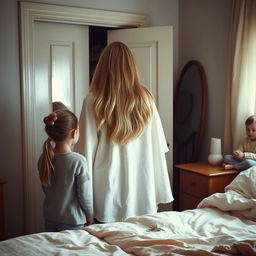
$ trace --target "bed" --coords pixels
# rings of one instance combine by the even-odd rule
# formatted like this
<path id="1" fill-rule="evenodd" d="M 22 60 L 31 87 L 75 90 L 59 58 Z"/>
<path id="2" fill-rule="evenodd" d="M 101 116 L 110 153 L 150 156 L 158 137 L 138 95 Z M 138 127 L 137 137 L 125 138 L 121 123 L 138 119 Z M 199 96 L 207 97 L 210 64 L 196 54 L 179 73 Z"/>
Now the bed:
<path id="1" fill-rule="evenodd" d="M 161 212 L 156 214 L 146 215 L 130 218 L 123 222 L 119 222 L 104 224 L 95 224 L 76 231 L 64 231 L 56 233 L 40 233 L 14 238 L 0 242 L 0 255 L 30 256 L 51 255 L 112 255 L 116 256 L 129 255 L 233 255 L 256 255 L 256 167 L 253 167 L 240 173 L 225 189 L 225 193 L 216 193 L 202 200 L 196 209 L 179 212 L 175 211 Z"/>

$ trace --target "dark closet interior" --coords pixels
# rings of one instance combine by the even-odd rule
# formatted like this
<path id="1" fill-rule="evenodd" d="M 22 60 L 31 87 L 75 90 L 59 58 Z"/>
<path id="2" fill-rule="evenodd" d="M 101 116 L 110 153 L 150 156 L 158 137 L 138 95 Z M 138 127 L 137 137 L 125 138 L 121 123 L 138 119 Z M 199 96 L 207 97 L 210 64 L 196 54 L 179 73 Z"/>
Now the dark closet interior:
<path id="1" fill-rule="evenodd" d="M 110 30 L 118 29 L 118 28 L 95 26 L 89 26 L 89 66 L 90 82 L 97 63 L 101 53 L 104 48 L 107 44 L 107 31 Z"/>
<path id="2" fill-rule="evenodd" d="M 107 30 L 110 29 L 106 27 L 90 26 L 89 27 L 89 66 L 90 82 L 97 63 L 101 53 L 103 49 L 107 44 Z"/>

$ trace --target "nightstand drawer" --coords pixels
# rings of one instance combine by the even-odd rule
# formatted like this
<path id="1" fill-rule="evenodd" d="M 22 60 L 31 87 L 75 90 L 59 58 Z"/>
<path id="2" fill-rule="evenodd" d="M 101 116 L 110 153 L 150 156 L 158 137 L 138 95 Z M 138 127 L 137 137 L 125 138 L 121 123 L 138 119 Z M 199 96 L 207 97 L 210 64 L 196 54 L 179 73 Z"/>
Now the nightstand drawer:
<path id="1" fill-rule="evenodd" d="M 180 203 L 180 211 L 182 211 L 188 209 L 193 209 L 199 204 L 202 199 L 203 198 L 198 198 L 190 195 L 183 192 L 182 192 L 180 196 L 181 196 Z"/>
<path id="2" fill-rule="evenodd" d="M 207 178 L 202 175 L 199 175 L 188 171 L 184 171 L 184 169 L 180 174 L 180 188 L 181 192 L 184 192 L 193 196 L 201 198 L 207 197 L 209 194 L 209 189 L 207 181 Z"/>

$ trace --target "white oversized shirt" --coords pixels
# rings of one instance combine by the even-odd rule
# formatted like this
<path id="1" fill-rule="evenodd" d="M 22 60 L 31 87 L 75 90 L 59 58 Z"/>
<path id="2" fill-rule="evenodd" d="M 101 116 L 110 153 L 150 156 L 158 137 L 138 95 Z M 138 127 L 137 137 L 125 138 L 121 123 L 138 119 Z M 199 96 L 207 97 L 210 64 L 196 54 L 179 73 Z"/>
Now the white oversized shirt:
<path id="1" fill-rule="evenodd" d="M 93 97 L 90 93 L 85 99 L 83 105 L 79 123 L 80 129 L 80 138 L 75 148 L 76 151 L 84 155 L 87 159 L 90 173 L 92 177 L 93 186 L 94 215 L 97 220 L 103 222 L 108 222 L 121 221 L 129 217 L 136 216 L 143 214 L 151 214 L 157 212 L 157 207 L 159 203 L 168 203 L 173 201 L 165 155 L 168 149 L 158 112 L 154 103 L 152 101 L 153 115 L 144 132 L 138 137 L 131 140 L 125 145 L 121 145 L 109 142 L 106 136 L 106 132 L 103 127 L 98 133 L 92 107 L 93 101 Z"/>

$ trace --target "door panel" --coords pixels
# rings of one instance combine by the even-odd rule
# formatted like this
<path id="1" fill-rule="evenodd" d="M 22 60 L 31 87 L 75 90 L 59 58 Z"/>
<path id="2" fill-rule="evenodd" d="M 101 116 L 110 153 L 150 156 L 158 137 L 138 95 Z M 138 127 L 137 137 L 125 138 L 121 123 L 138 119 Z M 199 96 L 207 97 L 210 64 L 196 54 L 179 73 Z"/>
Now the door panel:
<path id="1" fill-rule="evenodd" d="M 35 22 L 35 44 L 34 48 L 35 78 L 35 107 L 34 105 L 35 117 L 34 123 L 35 131 L 35 152 L 36 158 L 33 166 L 37 166 L 37 161 L 42 151 L 42 146 L 44 141 L 47 137 L 44 128 L 43 118 L 52 111 L 52 101 L 62 101 L 72 112 L 73 110 L 79 118 L 83 100 L 89 89 L 89 49 L 88 26 L 42 22 Z M 34 206 L 36 219 L 35 223 L 37 232 L 43 230 L 42 204 L 43 200 L 43 195 L 39 179 L 39 176 L 35 183 L 35 191 L 37 199 Z"/>
<path id="2" fill-rule="evenodd" d="M 172 146 L 173 122 L 173 53 L 172 48 L 173 50 L 172 27 L 170 26 L 162 26 L 160 27 L 152 27 L 128 29 L 124 29 L 108 31 L 108 43 L 115 41 L 122 41 L 130 48 L 135 57 L 143 84 L 152 92 L 156 100 L 156 102 L 162 122 L 168 144 Z M 171 182 L 172 184 L 173 165 L 172 156 L 173 152 L 170 146 L 169 151 L 166 155 L 169 172 Z"/>
<path id="3" fill-rule="evenodd" d="M 73 48 L 74 48 L 72 43 L 64 43 L 60 42 L 58 43 L 56 42 L 50 46 L 50 56 L 51 86 L 51 102 L 59 101 L 65 104 L 68 108 L 73 110 L 75 109 L 74 105 L 74 101 L 73 70 L 74 69 L 73 64 L 74 55 L 73 54 Z"/>

